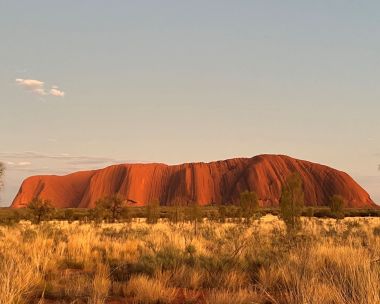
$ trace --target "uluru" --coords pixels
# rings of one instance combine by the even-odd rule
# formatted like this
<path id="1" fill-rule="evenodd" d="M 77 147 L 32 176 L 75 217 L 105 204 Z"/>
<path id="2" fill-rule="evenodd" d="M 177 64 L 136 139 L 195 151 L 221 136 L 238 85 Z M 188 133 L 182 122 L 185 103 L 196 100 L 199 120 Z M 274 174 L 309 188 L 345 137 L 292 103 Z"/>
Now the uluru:
<path id="1" fill-rule="evenodd" d="M 188 163 L 177 165 L 168 165 L 159 163 L 135 164 L 123 164 L 110 166 L 103 169 L 77 172 L 63 176 L 49 175 L 33 176 L 24 180 L 11 206 L 15 208 L 25 207 L 34 197 L 38 197 L 50 200 L 55 207 L 62 208 L 93 208 L 97 200 L 116 193 L 126 200 L 136 205 L 144 205 L 153 200 L 157 200 L 163 205 L 170 205 L 180 201 L 186 203 L 194 202 L 201 205 L 214 204 L 227 204 L 235 202 L 241 192 L 247 190 L 256 192 L 259 198 L 260 205 L 266 207 L 278 207 L 282 186 L 288 176 L 294 172 L 298 172 L 303 182 L 305 197 L 305 204 L 309 206 L 323 206 L 327 205 L 331 196 L 335 194 L 341 195 L 345 200 L 348 208 L 369 208 L 377 206 L 366 191 L 347 174 L 327 166 L 282 155 L 270 155 L 266 154 L 247 158 L 237 158 L 207 163 Z"/>

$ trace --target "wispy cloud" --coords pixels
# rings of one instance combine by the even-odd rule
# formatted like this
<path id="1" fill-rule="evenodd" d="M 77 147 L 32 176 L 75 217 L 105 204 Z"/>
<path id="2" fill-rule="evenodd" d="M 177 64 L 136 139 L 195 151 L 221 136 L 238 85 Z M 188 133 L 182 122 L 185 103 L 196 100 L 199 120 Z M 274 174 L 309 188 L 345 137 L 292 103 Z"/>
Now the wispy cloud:
<path id="1" fill-rule="evenodd" d="M 27 151 L 23 152 L 0 152 L 0 158 L 7 159 L 48 159 L 65 160 L 69 164 L 76 164 L 74 165 L 83 164 L 91 164 L 114 163 L 120 163 L 124 161 L 118 160 L 114 158 L 103 157 L 89 156 L 81 156 L 71 155 L 66 153 L 54 154 L 46 154 L 38 152 L 32 151 Z"/>
<path id="2" fill-rule="evenodd" d="M 44 89 L 44 82 L 38 80 L 30 79 L 21 79 L 19 78 L 15 80 L 17 84 L 24 88 L 25 89 L 35 93 L 39 95 L 47 95 L 46 91 Z"/>
<path id="3" fill-rule="evenodd" d="M 9 151 L 7 152 L 0 152 L 0 162 L 4 163 L 6 168 L 5 175 L 5 190 L 4 195 L 5 201 L 9 204 L 17 192 L 22 181 L 29 176 L 36 175 L 63 175 L 82 170 L 94 170 L 121 163 L 147 163 L 143 161 L 119 159 L 110 157 L 101 157 L 89 155 L 74 155 L 66 153 L 43 153 L 36 151 L 15 152 Z M 0 199 L 0 207 L 1 205 L 1 197 Z"/>
<path id="4" fill-rule="evenodd" d="M 26 166 L 31 165 L 31 162 L 25 161 L 21 161 L 23 162 L 18 162 L 17 165 L 20 166 Z"/>
<path id="5" fill-rule="evenodd" d="M 53 85 L 49 90 L 45 86 L 45 82 L 39 80 L 33 79 L 23 79 L 19 78 L 15 80 L 16 84 L 17 84 L 26 90 L 41 96 L 48 96 L 48 95 L 56 97 L 63 97 L 65 96 L 65 92 L 60 89 L 57 85 Z"/>
<path id="6" fill-rule="evenodd" d="M 52 88 L 50 90 L 50 95 L 58 97 L 63 97 L 65 96 L 65 92 L 61 91 L 58 86 L 52 86 Z"/>
<path id="7" fill-rule="evenodd" d="M 28 161 L 18 161 L 20 162 L 7 161 L 6 164 L 7 166 L 12 167 L 23 167 L 31 165 L 32 163 Z"/>
<path id="8" fill-rule="evenodd" d="M 81 170 L 90 170 L 97 169 L 124 162 L 125 161 L 107 157 L 103 157 L 76 155 L 71 155 L 66 153 L 52 154 L 43 153 L 32 151 L 26 151 L 24 152 L 0 152 L 0 161 L 3 161 L 7 169 L 7 172 L 19 172 L 24 177 L 36 174 L 65 174 Z"/>

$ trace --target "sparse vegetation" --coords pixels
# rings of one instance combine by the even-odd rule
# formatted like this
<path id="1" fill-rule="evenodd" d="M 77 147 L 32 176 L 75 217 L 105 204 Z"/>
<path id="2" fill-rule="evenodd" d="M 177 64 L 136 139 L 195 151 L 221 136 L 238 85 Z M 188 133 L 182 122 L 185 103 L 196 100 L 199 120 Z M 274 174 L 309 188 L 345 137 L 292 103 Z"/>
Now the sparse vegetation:
<path id="1" fill-rule="evenodd" d="M 207 220 L 198 223 L 197 232 L 194 236 L 194 222 L 188 221 L 175 226 L 170 220 L 162 219 L 155 224 L 149 224 L 140 219 L 135 219 L 130 223 L 88 223 L 57 221 L 44 221 L 37 225 L 25 220 L 9 226 L 0 226 L 0 303 L 217 303 L 260 303 L 299 304 L 303 303 L 370 304 L 380 303 L 380 269 L 379 258 L 380 240 L 379 236 L 380 218 L 348 218 L 337 221 L 333 219 L 299 218 L 304 223 L 296 236 L 289 237 L 285 223 L 274 216 L 268 215 L 259 219 L 255 219 L 248 225 L 225 219 L 225 223 Z"/>
<path id="2" fill-rule="evenodd" d="M 211 220 L 223 221 L 223 217 L 226 222 L 237 221 L 238 223 L 240 214 L 238 205 L 218 205 L 216 206 L 202 206 L 200 209 L 202 218 L 207 218 Z M 76 221 L 85 222 L 92 220 L 99 222 L 95 215 L 95 209 L 75 208 L 55 209 L 48 215 L 50 220 Z M 22 220 L 30 220 L 30 212 L 28 208 L 13 209 L 11 208 L 0 208 L 0 224 L 14 224 Z M 134 206 L 132 207 L 123 208 L 121 215 L 115 222 L 127 222 L 134 218 L 146 218 L 147 214 L 147 207 L 143 206 L 140 207 Z M 320 218 L 337 218 L 332 212 L 330 207 L 307 207 L 302 209 L 301 216 Z M 344 208 L 343 213 L 344 217 L 380 217 L 380 209 L 360 209 Z M 175 224 L 175 206 L 160 206 L 159 211 L 158 218 L 166 218 Z M 261 215 L 270 214 L 276 216 L 280 216 L 280 208 L 259 208 L 256 214 L 258 219 Z M 181 205 L 178 209 L 178 223 L 185 221 L 188 216 L 189 206 Z"/>

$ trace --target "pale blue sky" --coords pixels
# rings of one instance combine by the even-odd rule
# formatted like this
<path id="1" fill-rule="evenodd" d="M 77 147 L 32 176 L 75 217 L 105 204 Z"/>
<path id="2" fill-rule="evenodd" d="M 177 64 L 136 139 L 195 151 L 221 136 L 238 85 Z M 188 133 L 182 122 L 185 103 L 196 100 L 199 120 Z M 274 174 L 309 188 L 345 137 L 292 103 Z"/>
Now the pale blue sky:
<path id="1" fill-rule="evenodd" d="M 2 205 L 9 204 L 24 177 L 39 173 L 64 173 L 79 169 L 96 168 L 123 161 L 151 161 L 173 163 L 216 160 L 240 156 L 248 157 L 262 153 L 284 154 L 329 165 L 352 174 L 370 193 L 376 201 L 380 203 L 380 127 L 378 120 L 380 105 L 380 1 L 374 1 L 95 1 L 0 1 L 0 125 L 1 135 L 0 160 L 8 164 Z M 45 84 L 22 85 L 16 79 L 39 80 Z M 54 96 L 49 92 L 55 84 L 65 97 Z"/>

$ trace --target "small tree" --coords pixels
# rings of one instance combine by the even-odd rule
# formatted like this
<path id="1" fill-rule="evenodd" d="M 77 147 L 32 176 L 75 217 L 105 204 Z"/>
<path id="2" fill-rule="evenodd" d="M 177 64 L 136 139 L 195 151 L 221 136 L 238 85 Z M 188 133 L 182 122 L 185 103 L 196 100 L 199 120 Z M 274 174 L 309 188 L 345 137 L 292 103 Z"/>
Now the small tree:
<path id="1" fill-rule="evenodd" d="M 248 191 L 243 191 L 245 192 L 240 193 L 239 204 L 241 211 L 241 216 L 245 219 L 245 223 L 249 224 L 250 220 L 257 210 L 259 205 L 258 202 L 258 197 L 256 193 Z"/>
<path id="2" fill-rule="evenodd" d="M 51 213 L 53 209 L 51 202 L 48 200 L 44 200 L 40 198 L 36 197 L 32 199 L 32 201 L 28 204 L 28 208 L 31 213 L 33 221 L 35 221 L 38 225 L 43 219 L 47 219 L 48 217 Z"/>
<path id="3" fill-rule="evenodd" d="M 152 224 L 156 224 L 158 221 L 160 217 L 160 204 L 158 200 L 156 199 L 153 200 L 149 202 L 148 203 L 146 208 L 147 214 L 147 223 Z"/>
<path id="4" fill-rule="evenodd" d="M 116 195 L 112 195 L 112 196 L 107 197 L 97 200 L 95 204 L 96 206 L 96 213 L 98 217 L 106 218 L 111 220 L 113 222 L 120 217 L 123 207 L 123 201 L 120 196 Z"/>
<path id="5" fill-rule="evenodd" d="M 288 177 L 283 186 L 280 201 L 280 213 L 281 217 L 285 223 L 287 228 L 288 232 L 295 231 L 301 227 L 301 222 L 300 217 L 303 209 L 304 203 L 304 193 L 303 189 L 302 180 L 298 173 L 293 173 Z"/>
<path id="6" fill-rule="evenodd" d="M 2 190 L 3 186 L 3 182 L 2 178 L 5 170 L 5 167 L 3 163 L 1 161 L 0 163 L 0 191 Z"/>
<path id="7" fill-rule="evenodd" d="M 345 205 L 345 201 L 343 197 L 335 194 L 330 199 L 330 207 L 332 214 L 339 218 L 343 217 L 344 214 L 343 211 Z"/>
<path id="8" fill-rule="evenodd" d="M 226 218 L 227 210 L 225 205 L 219 205 L 218 208 L 218 216 L 219 222 L 224 223 L 226 222 Z"/>
<path id="9" fill-rule="evenodd" d="M 173 205 L 169 212 L 169 217 L 170 221 L 177 224 L 178 222 L 183 221 L 184 217 L 184 205 L 181 199 L 177 198 L 176 198 L 173 203 Z"/>
<path id="10" fill-rule="evenodd" d="M 193 202 L 190 207 L 189 212 L 189 218 L 194 224 L 194 234 L 197 235 L 198 227 L 198 221 L 199 223 L 202 219 L 202 211 L 198 203 L 194 202 Z"/>

